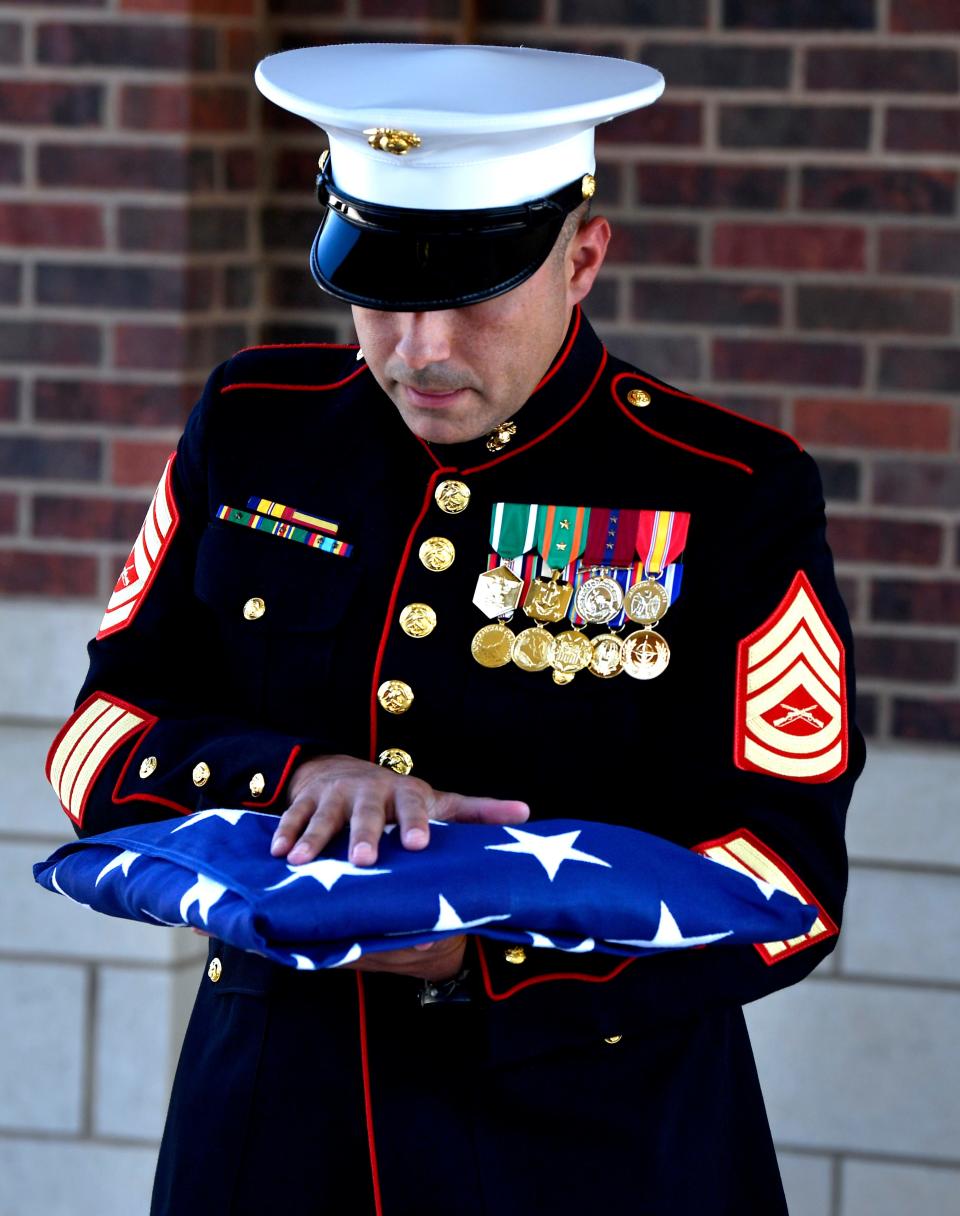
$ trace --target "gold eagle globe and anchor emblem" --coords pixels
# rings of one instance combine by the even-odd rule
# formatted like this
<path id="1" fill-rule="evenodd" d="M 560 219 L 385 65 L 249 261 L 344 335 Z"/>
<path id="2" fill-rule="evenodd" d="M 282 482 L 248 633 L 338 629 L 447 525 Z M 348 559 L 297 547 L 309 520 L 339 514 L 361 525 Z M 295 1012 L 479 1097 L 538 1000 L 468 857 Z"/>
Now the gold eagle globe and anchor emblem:
<path id="1" fill-rule="evenodd" d="M 412 132 L 399 129 L 378 127 L 365 129 L 363 133 L 367 138 L 368 143 L 372 148 L 396 155 L 406 155 L 410 150 L 422 146 L 422 139 Z"/>

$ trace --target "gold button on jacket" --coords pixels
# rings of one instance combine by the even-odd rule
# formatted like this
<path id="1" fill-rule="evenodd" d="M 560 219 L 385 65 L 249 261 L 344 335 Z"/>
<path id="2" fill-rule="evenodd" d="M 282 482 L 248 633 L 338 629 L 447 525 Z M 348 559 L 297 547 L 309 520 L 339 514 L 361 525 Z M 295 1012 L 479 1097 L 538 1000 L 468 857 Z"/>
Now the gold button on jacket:
<path id="1" fill-rule="evenodd" d="M 642 389 L 631 389 L 627 395 L 627 400 L 630 405 L 637 407 L 646 407 L 651 403 L 652 399 L 651 395 L 646 391 Z"/>
<path id="2" fill-rule="evenodd" d="M 195 786 L 202 787 L 206 785 L 209 780 L 211 775 L 211 771 L 208 765 L 204 762 L 199 762 L 194 768 L 192 772 L 192 779 Z"/>
<path id="3" fill-rule="evenodd" d="M 222 966 L 221 961 L 218 957 L 214 957 L 211 961 L 208 967 L 207 972 L 208 977 L 213 983 L 217 983 L 221 977 L 222 973 Z"/>
<path id="4" fill-rule="evenodd" d="M 391 747 L 383 750 L 379 755 L 377 763 L 381 766 L 386 767 L 401 775 L 407 775 L 412 771 L 413 765 L 412 757 L 403 749 Z"/>
<path id="5" fill-rule="evenodd" d="M 441 511 L 448 514 L 458 514 L 464 511 L 468 506 L 470 497 L 470 489 L 464 482 L 457 480 L 446 480 L 439 483 L 435 491 L 435 499 Z"/>
<path id="6" fill-rule="evenodd" d="M 391 714 L 401 714 L 406 712 L 412 704 L 414 699 L 414 694 L 410 685 L 400 680 L 385 680 L 378 689 L 377 695 L 378 701 L 382 708 Z"/>
<path id="7" fill-rule="evenodd" d="M 245 603 L 243 607 L 243 614 L 246 619 L 251 621 L 256 620 L 262 617 L 267 609 L 264 600 L 259 597 L 251 597 Z"/>
<path id="8" fill-rule="evenodd" d="M 150 776 L 156 769 L 158 764 L 158 760 L 156 756 L 151 755 L 143 759 L 139 768 L 139 774 L 140 778 L 144 779 Z"/>
<path id="9" fill-rule="evenodd" d="M 419 550 L 419 558 L 422 564 L 429 570 L 435 572 L 443 572 L 451 566 L 455 558 L 455 547 L 449 539 L 442 537 L 430 537 L 422 543 Z"/>
<path id="10" fill-rule="evenodd" d="M 519 965 L 525 962 L 527 957 L 524 947 L 520 946 L 511 946 L 504 949 L 504 958 L 506 962 Z"/>
<path id="11" fill-rule="evenodd" d="M 265 778 L 262 773 L 258 772 L 251 777 L 249 784 L 250 792 L 253 798 L 259 798 L 263 794 L 265 787 Z"/>
<path id="12" fill-rule="evenodd" d="M 435 629 L 437 622 L 437 614 L 431 606 L 420 602 L 415 602 L 407 605 L 402 609 L 399 618 L 400 627 L 406 635 L 412 638 L 422 638 L 427 636 Z"/>

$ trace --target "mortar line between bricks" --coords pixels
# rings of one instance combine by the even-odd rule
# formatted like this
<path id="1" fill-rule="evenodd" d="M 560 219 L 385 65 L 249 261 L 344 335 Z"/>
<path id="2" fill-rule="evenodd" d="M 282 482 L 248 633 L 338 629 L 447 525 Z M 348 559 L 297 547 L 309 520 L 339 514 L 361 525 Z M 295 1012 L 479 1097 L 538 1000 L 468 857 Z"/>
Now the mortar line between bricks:
<path id="1" fill-rule="evenodd" d="M 937 877 L 955 879 L 960 879 L 960 865 L 946 865 L 942 863 L 930 863 L 913 861 L 863 858 L 858 855 L 852 855 L 850 859 L 850 869 L 880 872 L 913 874 L 924 877 Z M 844 934 L 840 933 L 840 942 L 844 941 Z"/>
<path id="2" fill-rule="evenodd" d="M 822 975 L 814 972 L 806 979 L 818 984 L 839 984 L 857 987 L 879 987 L 904 991 L 918 991 L 960 996 L 960 982 L 914 977 L 863 972 L 857 973 L 839 972 Z"/>
<path id="3" fill-rule="evenodd" d="M 200 954 L 171 962 L 165 961 L 138 960 L 119 957 L 113 958 L 102 954 L 66 955 L 39 953 L 33 951 L 20 954 L 8 951 L 0 951 L 0 963 L 8 963 L 26 966 L 73 966 L 83 969 L 94 967 L 105 966 L 135 971 L 168 973 L 193 968 L 201 969 L 206 955 Z"/>
<path id="4" fill-rule="evenodd" d="M 843 1160 L 842 1155 L 836 1152 L 830 1152 L 829 1157 L 830 1183 L 830 1216 L 842 1216 L 843 1196 Z"/>
<path id="5" fill-rule="evenodd" d="M 85 1136 L 78 1134 L 40 1129 L 25 1129 L 0 1126 L 0 1142 L 26 1142 L 57 1143 L 67 1145 L 77 1144 L 116 1147 L 144 1148 L 156 1151 L 159 1141 L 142 1139 L 100 1135 Z"/>
<path id="6" fill-rule="evenodd" d="M 98 1014 L 99 996 L 98 968 L 92 962 L 87 966 L 86 999 L 86 1021 L 83 1052 L 81 1129 L 83 1134 L 92 1135 L 94 1127 L 95 1093 L 96 1081 L 96 1022 Z"/>
<path id="7" fill-rule="evenodd" d="M 777 1150 L 799 1155 L 820 1157 L 837 1155 L 847 1161 L 858 1161 L 883 1164 L 891 1164 L 950 1170 L 960 1169 L 960 1158 L 944 1158 L 891 1152 L 867 1150 L 842 1146 L 835 1147 L 806 1145 L 777 1139 L 775 1142 Z"/>

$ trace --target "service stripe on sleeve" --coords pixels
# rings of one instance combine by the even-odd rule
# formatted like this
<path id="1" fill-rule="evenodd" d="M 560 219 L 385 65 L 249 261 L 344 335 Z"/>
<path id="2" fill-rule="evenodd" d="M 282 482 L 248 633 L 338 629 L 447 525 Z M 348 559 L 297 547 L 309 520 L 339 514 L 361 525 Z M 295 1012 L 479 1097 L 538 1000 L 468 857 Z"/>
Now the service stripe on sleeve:
<path id="1" fill-rule="evenodd" d="M 801 950 L 838 933 L 836 925 L 804 883 L 777 854 L 746 829 L 742 829 L 723 838 L 695 846 L 694 850 L 716 862 L 744 874 L 816 907 L 820 913 L 807 934 L 787 940 L 755 944 L 755 948 L 768 965 L 778 962 Z"/>
<path id="2" fill-rule="evenodd" d="M 148 725 L 156 721 L 155 717 L 106 694 L 96 692 L 71 717 L 53 742 L 47 761 L 47 776 L 59 798 L 63 809 L 76 824 L 81 825 L 88 794 L 108 759 L 126 742 Z"/>
<path id="3" fill-rule="evenodd" d="M 131 622 L 144 598 L 158 570 L 172 540 L 179 522 L 172 486 L 172 473 L 175 454 L 170 455 L 140 531 L 112 593 L 96 636 L 99 640 L 122 629 Z"/>

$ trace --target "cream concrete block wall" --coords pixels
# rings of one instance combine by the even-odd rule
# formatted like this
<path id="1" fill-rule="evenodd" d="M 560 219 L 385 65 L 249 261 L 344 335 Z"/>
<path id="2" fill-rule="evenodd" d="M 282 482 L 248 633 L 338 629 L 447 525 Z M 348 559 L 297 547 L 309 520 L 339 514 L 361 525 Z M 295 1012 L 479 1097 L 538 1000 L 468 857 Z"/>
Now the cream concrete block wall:
<path id="1" fill-rule="evenodd" d="M 139 1216 L 147 1211 L 157 1142 L 187 1013 L 202 972 L 203 942 L 186 931 L 135 925 L 95 915 L 35 888 L 29 867 L 72 832 L 41 772 L 49 741 L 69 711 L 85 670 L 84 642 L 96 628 L 100 609 L 20 604 L 0 607 L 0 623 L 8 660 L 0 690 L 0 770 L 6 774 L 0 816 L 0 1216 Z M 955 1045 L 960 1006 L 960 818 L 956 809 L 960 756 L 930 749 L 875 748 L 859 785 L 849 819 L 851 882 L 843 935 L 835 955 L 806 983 L 747 1008 L 792 1216 L 960 1216 L 960 1065 Z"/>

